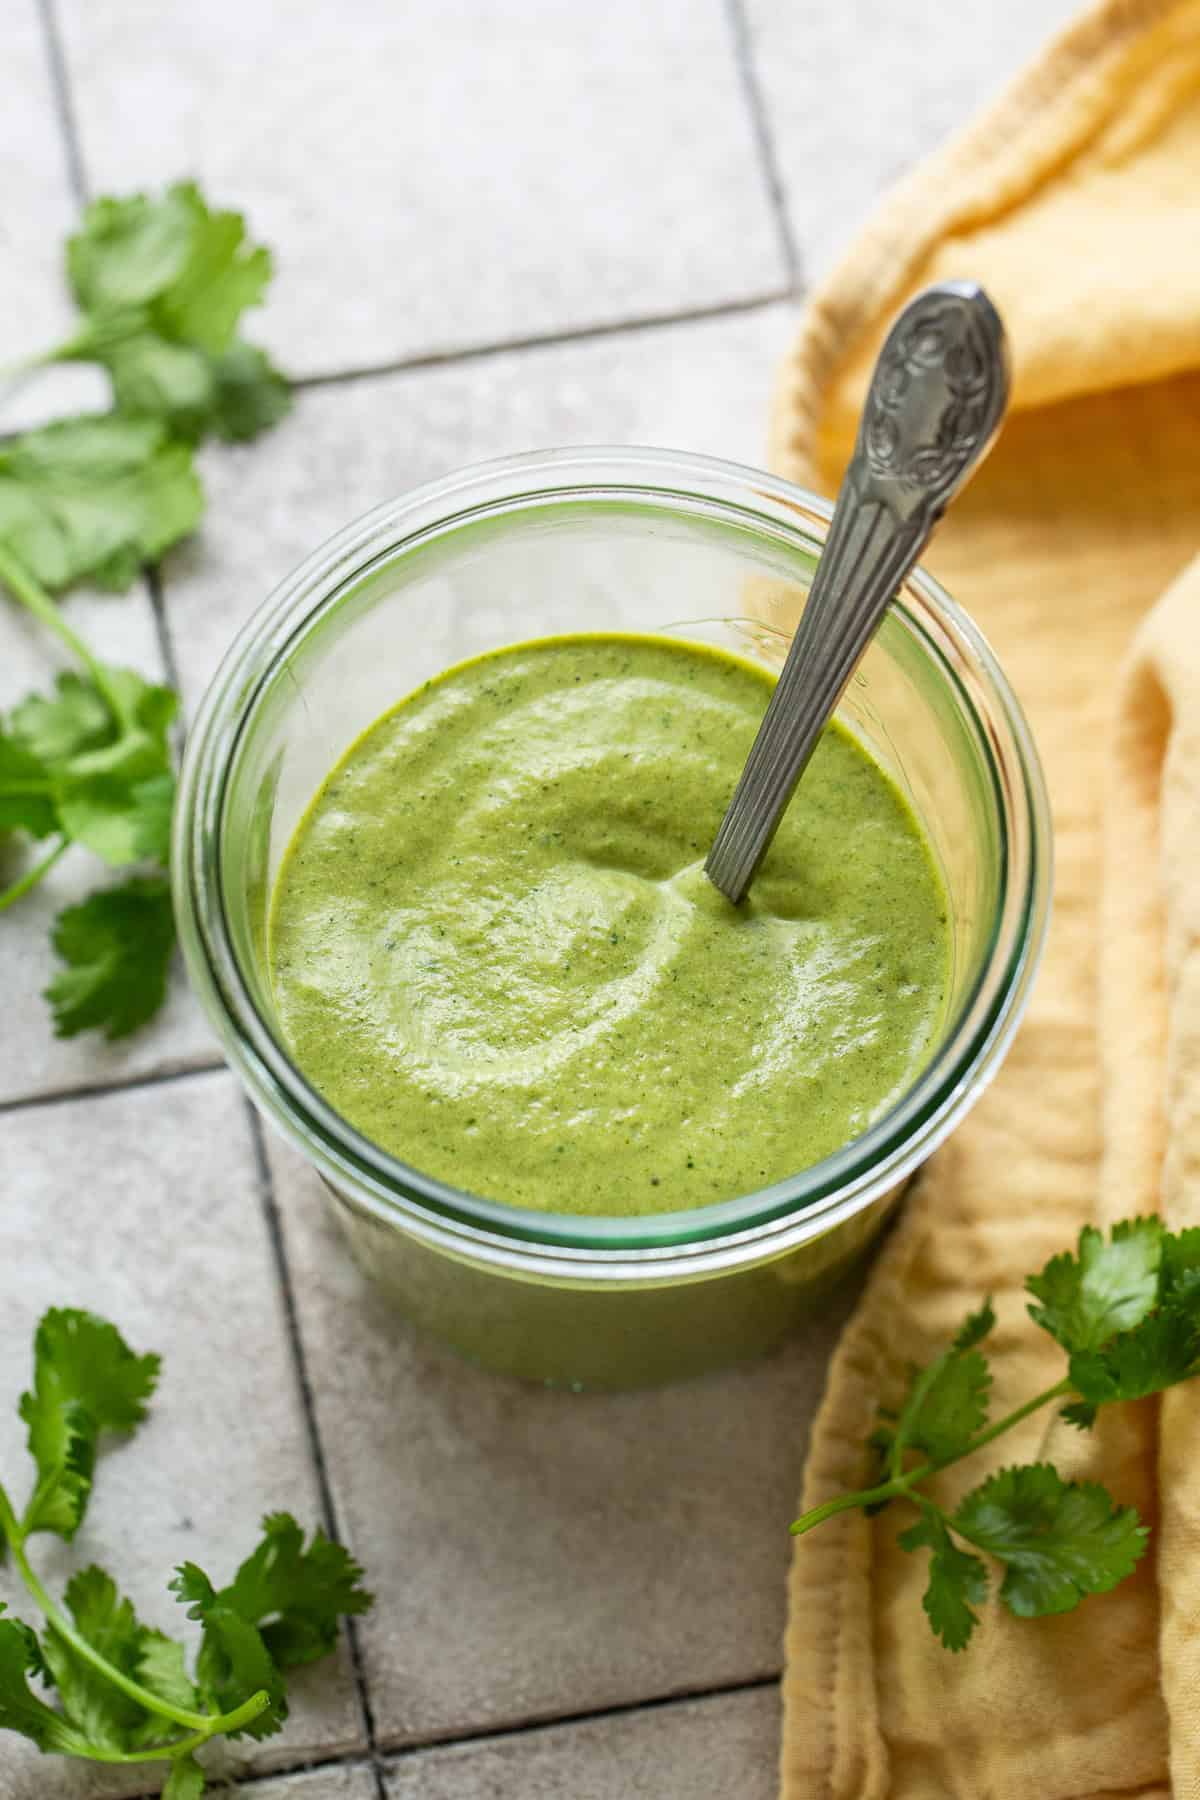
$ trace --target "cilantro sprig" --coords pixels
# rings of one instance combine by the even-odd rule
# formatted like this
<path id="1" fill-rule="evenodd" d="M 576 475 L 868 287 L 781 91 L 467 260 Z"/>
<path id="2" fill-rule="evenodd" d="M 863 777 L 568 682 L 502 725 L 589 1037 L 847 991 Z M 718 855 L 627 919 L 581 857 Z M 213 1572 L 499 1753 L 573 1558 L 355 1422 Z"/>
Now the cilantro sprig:
<path id="1" fill-rule="evenodd" d="M 180 1566 L 169 1586 L 203 1631 L 192 1674 L 183 1644 L 143 1624 L 107 1572 L 92 1564 L 73 1575 L 59 1604 L 51 1597 L 29 1560 L 28 1541 L 39 1532 L 73 1540 L 87 1514 L 99 1447 L 108 1432 L 132 1432 L 144 1418 L 160 1372 L 158 1356 L 134 1354 L 115 1326 L 85 1311 L 57 1308 L 45 1314 L 35 1334 L 33 1384 L 19 1402 L 36 1476 L 27 1502 L 20 1514 L 0 1485 L 0 1561 L 5 1550 L 45 1620 L 40 1631 L 0 1609 L 0 1729 L 20 1733 L 44 1751 L 109 1764 L 168 1763 L 167 1800 L 195 1800 L 205 1789 L 205 1771 L 195 1753 L 217 1736 L 263 1738 L 280 1730 L 287 1716 L 286 1673 L 326 1655 L 335 1645 L 340 1618 L 362 1613 L 372 1604 L 354 1559 L 317 1529 L 307 1543 L 297 1522 L 285 1512 L 266 1516 L 259 1544 L 221 1589 L 193 1562 Z"/>
<path id="2" fill-rule="evenodd" d="M 1104 1406 L 1151 1396 L 1200 1373 L 1200 1227 L 1172 1235 L 1157 1217 L 1119 1222 L 1107 1236 L 1091 1225 L 1081 1231 L 1076 1251 L 1059 1254 L 1026 1281 L 1031 1319 L 1058 1342 L 1068 1358 L 1068 1374 L 997 1421 L 989 1422 L 990 1368 L 981 1347 L 996 1324 L 991 1301 L 969 1316 L 947 1350 L 922 1369 L 913 1369 L 899 1413 L 883 1414 L 868 1443 L 881 1475 L 873 1485 L 829 1499 L 792 1523 L 792 1533 L 801 1536 L 840 1512 L 860 1508 L 871 1514 L 900 1498 L 916 1505 L 920 1517 L 897 1538 L 903 1550 L 931 1552 L 924 1607 L 933 1632 L 952 1652 L 966 1648 L 991 1588 L 987 1557 L 1003 1570 L 998 1599 L 1016 1617 L 1031 1618 L 1071 1611 L 1090 1595 L 1107 1592 L 1128 1577 L 1145 1551 L 1149 1533 L 1132 1506 L 1123 1506 L 1099 1483 L 1066 1481 L 1046 1462 L 1002 1468 L 966 1495 L 952 1512 L 937 1504 L 927 1485 L 938 1473 L 992 1442 L 1042 1407 L 1058 1402 L 1068 1423 L 1088 1430 Z"/>
<path id="3" fill-rule="evenodd" d="M 272 271 L 269 251 L 249 243 L 241 215 L 210 210 L 194 184 L 184 182 L 157 199 L 142 195 L 94 202 L 67 247 L 67 279 L 84 316 L 78 332 L 28 366 L 91 359 L 111 376 L 114 410 L 62 420 L 0 442 L 0 588 L 59 639 L 79 667 L 58 677 L 52 694 L 28 696 L 0 718 L 0 833 L 20 832 L 40 845 L 34 859 L 0 895 L 0 913 L 17 903 L 45 878 L 72 844 L 88 850 L 111 868 L 139 871 L 59 914 L 51 938 L 65 966 L 46 990 L 60 1036 L 95 1028 L 116 1039 L 141 1026 L 162 1004 L 174 934 L 166 871 L 175 780 L 170 740 L 177 695 L 97 656 L 65 617 L 54 598 L 85 580 L 118 593 L 199 523 L 205 503 L 192 452 L 204 436 L 247 440 L 278 421 L 291 406 L 287 383 L 262 352 L 237 335 L 241 314 L 263 298 Z"/>
<path id="4" fill-rule="evenodd" d="M 244 218 L 235 212 L 210 210 L 195 183 L 183 181 L 157 200 L 145 195 L 99 199 L 87 208 L 79 230 L 67 243 L 67 281 L 84 318 L 80 328 L 62 344 L 36 358 L 36 362 L 91 361 L 107 369 L 117 408 L 122 415 L 165 422 L 175 439 L 193 442 L 211 434 L 232 441 L 248 439 L 281 419 L 291 404 L 287 382 L 262 351 L 238 335 L 242 312 L 262 302 L 272 274 L 272 257 L 264 246 L 247 243 Z"/>

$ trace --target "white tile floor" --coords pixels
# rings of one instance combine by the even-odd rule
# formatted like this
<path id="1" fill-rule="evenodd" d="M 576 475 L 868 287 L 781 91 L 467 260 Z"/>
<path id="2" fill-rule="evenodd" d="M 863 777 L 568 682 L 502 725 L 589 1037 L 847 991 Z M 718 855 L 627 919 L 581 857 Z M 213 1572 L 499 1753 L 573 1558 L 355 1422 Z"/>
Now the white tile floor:
<path id="1" fill-rule="evenodd" d="M 660 442 L 754 461 L 762 452 L 772 369 L 787 341 L 801 281 L 827 266 L 892 179 L 964 119 L 1070 11 L 1065 0 L 972 0 L 950 11 L 924 0 L 619 0 L 599 9 L 568 0 L 335 0 L 9 0 L 0 97 L 0 269 L 6 297 L 2 364 L 53 336 L 66 315 L 57 274 L 62 234 L 81 196 L 197 174 L 277 249 L 278 280 L 256 331 L 308 385 L 287 425 L 250 450 L 205 453 L 211 509 L 200 538 L 168 559 L 159 621 L 146 594 L 74 601 L 108 654 L 156 674 L 170 655 L 191 710 L 234 628 L 313 543 L 355 513 L 456 463 L 556 442 Z M 164 1017 L 124 1049 L 52 1040 L 42 1002 L 48 915 L 90 875 L 65 861 L 54 890 L 0 922 L 0 1318 L 0 1472 L 24 1460 L 11 1403 L 26 1380 L 29 1325 L 44 1304 L 82 1298 L 167 1355 L 155 1422 L 104 1466 L 84 1538 L 70 1555 L 42 1552 L 52 1572 L 79 1556 L 113 1562 L 151 1618 L 170 1617 L 163 1582 L 181 1553 L 231 1565 L 264 1507 L 285 1502 L 315 1521 L 324 1509 L 366 1562 L 379 1603 L 339 1659 L 304 1681 L 288 1734 L 236 1765 L 259 1800 L 398 1800 L 573 1794 L 580 1800 L 765 1800 L 775 1789 L 777 1672 L 789 1517 L 834 1319 L 768 1364 L 668 1393 L 574 1400 L 493 1381 L 414 1337 L 360 1282 L 322 1214 L 314 1181 L 276 1145 L 264 1165 L 246 1109 L 182 985 Z M 81 1769 L 24 1754 L 0 1744 L 0 1800 L 143 1794 L 144 1779 L 90 1781 Z M 45 673 L 45 646 L 0 610 L 0 709 Z M 0 411 L 0 432 L 32 417 L 28 391 Z"/>

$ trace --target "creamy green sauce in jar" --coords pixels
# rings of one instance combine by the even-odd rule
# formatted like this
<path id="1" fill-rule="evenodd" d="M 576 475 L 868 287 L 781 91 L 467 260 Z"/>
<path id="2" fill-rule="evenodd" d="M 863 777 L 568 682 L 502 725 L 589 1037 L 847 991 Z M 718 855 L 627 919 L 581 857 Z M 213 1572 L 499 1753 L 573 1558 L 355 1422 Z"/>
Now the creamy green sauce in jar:
<path id="1" fill-rule="evenodd" d="M 522 644 L 452 668 L 381 717 L 350 749 L 315 796 L 284 857 L 273 898 L 269 954 L 278 1017 L 296 1063 L 327 1100 L 367 1137 L 418 1169 L 485 1198 L 559 1212 L 628 1216 L 700 1206 L 751 1192 L 807 1167 L 857 1136 L 908 1088 L 931 1050 L 945 1002 L 949 952 L 946 894 L 926 841 L 899 790 L 846 730 L 826 731 L 747 900 L 735 910 L 709 883 L 701 867 L 770 695 L 771 676 L 731 655 L 659 636 L 578 635 Z"/>

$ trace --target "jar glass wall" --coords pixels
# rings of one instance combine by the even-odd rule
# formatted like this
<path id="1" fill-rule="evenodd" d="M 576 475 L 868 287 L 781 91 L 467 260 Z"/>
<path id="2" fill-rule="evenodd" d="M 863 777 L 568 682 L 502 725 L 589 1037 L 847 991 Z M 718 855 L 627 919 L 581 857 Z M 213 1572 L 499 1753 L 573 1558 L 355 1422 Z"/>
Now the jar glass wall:
<path id="1" fill-rule="evenodd" d="M 952 913 L 950 993 L 935 1050 L 907 1092 L 862 1137 L 770 1188 L 700 1209 L 631 1219 L 530 1212 L 449 1187 L 370 1144 L 328 1106 L 290 1059 L 276 1020 L 265 951 L 271 886 L 292 831 L 326 774 L 367 726 L 426 679 L 457 661 L 525 639 L 577 631 L 657 631 L 723 647 L 777 670 L 818 560 L 829 507 L 772 476 L 706 459 L 646 450 L 569 450 L 487 464 L 416 491 L 352 524 L 286 580 L 237 638 L 204 700 L 184 757 L 173 864 L 181 942 L 192 979 L 236 1069 L 259 1106 L 320 1170 L 359 1258 L 413 1318 L 482 1363 L 530 1378 L 574 1385 L 628 1385 L 678 1376 L 769 1348 L 807 1310 L 876 1232 L 905 1179 L 957 1122 L 998 1067 L 1027 998 L 1047 919 L 1050 861 L 1048 811 L 1040 769 L 1021 713 L 985 641 L 942 591 L 920 572 L 905 585 L 838 711 L 907 795 L 942 867 Z"/>

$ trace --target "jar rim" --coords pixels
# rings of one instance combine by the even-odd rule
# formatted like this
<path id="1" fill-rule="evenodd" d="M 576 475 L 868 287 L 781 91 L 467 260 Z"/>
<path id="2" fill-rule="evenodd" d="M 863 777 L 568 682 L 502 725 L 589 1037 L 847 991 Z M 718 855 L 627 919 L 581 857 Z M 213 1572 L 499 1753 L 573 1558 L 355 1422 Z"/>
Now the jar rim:
<path id="1" fill-rule="evenodd" d="M 704 506 L 811 555 L 833 512 L 828 502 L 774 475 L 719 459 L 668 450 L 600 446 L 528 453 L 474 465 L 409 491 L 342 527 L 280 583 L 237 634 L 204 697 L 185 748 L 171 862 L 177 919 L 188 972 L 238 1074 L 257 1103 L 351 1205 L 453 1254 L 550 1278 L 646 1279 L 705 1273 L 780 1253 L 831 1229 L 900 1184 L 950 1132 L 998 1069 L 1027 1002 L 1049 921 L 1051 859 L 1049 808 L 1040 762 L 1025 717 L 987 641 L 962 608 L 921 568 L 907 579 L 892 608 L 965 711 L 992 781 L 1005 865 L 989 954 L 954 1031 L 898 1101 L 862 1134 L 819 1162 L 761 1190 L 701 1207 L 633 1218 L 545 1212 L 484 1199 L 426 1174 L 372 1143 L 336 1112 L 303 1075 L 258 1007 L 239 961 L 225 907 L 220 854 L 229 777 L 265 686 L 294 639 L 382 562 L 401 558 L 435 533 L 537 504 L 639 498 Z"/>

